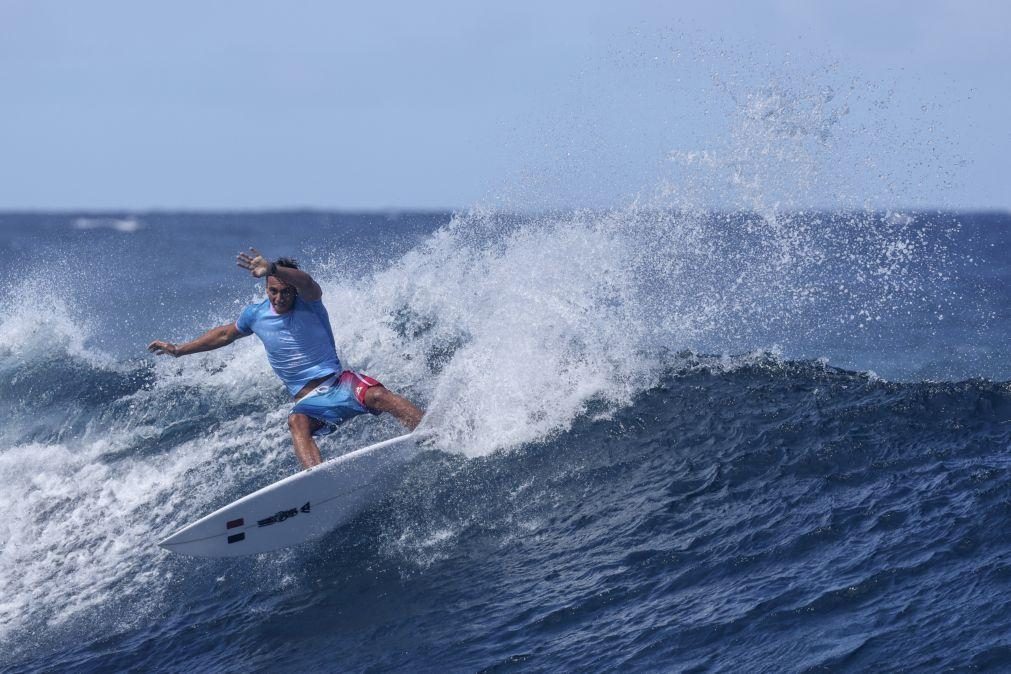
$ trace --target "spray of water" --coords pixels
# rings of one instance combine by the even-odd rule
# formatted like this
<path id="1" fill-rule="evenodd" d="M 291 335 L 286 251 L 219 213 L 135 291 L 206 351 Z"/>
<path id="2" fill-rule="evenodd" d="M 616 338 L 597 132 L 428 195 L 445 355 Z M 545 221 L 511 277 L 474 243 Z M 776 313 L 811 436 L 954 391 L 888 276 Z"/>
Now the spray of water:
<path id="1" fill-rule="evenodd" d="M 730 354 L 802 342 L 806 336 L 855 329 L 930 298 L 945 272 L 944 237 L 926 235 L 916 214 L 876 213 L 859 208 L 833 213 L 807 210 L 805 195 L 835 193 L 849 207 L 857 184 L 832 159 L 850 153 L 843 142 L 853 101 L 829 88 L 781 81 L 752 88 L 731 78 L 716 81 L 732 103 L 726 140 L 714 147 L 670 149 L 664 176 L 620 207 L 521 215 L 480 208 L 458 214 L 415 249 L 364 279 L 352 277 L 354 250 L 315 261 L 345 364 L 367 372 L 428 407 L 425 423 L 441 449 L 478 457 L 562 434 L 585 413 L 608 414 L 654 385 L 684 351 Z M 111 603 L 133 607 L 152 604 L 169 585 L 163 553 L 154 546 L 161 534 L 293 468 L 284 423 L 288 405 L 253 338 L 228 349 L 178 361 L 119 364 L 86 345 L 92 332 L 58 289 L 44 302 L 23 303 L 0 318 L 0 371 L 13 382 L 30 380 L 58 361 L 63 385 L 80 387 L 71 415 L 32 425 L 33 408 L 15 405 L 0 447 L 0 509 L 8 514 L 0 523 L 0 646 L 8 646 L 32 629 L 45 634 Z M 394 423 L 382 421 L 353 424 L 324 452 L 346 450 L 397 431 Z M 424 547 L 452 538 L 452 531 L 399 539 Z M 44 286 L 30 279 L 16 294 L 38 296 Z M 108 374 L 116 384 L 103 393 L 90 383 Z M 709 208 L 714 192 L 721 191 L 723 209 Z"/>

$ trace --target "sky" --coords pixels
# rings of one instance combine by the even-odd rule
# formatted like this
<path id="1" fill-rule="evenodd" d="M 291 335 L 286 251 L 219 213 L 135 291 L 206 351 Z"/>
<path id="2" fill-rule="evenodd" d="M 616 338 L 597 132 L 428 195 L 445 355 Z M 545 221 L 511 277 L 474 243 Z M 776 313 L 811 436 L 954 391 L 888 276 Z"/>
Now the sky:
<path id="1" fill-rule="evenodd" d="M 1009 209 L 1011 42 L 1007 39 L 1011 4 L 1000 2 L 818 2 L 792 1 L 691 3 L 579 1 L 487 3 L 463 2 L 392 3 L 227 1 L 199 2 L 0 0 L 0 210 L 462 209 L 486 205 L 520 209 L 615 205 L 676 189 L 702 205 L 722 207 L 785 199 L 789 205 Z"/>

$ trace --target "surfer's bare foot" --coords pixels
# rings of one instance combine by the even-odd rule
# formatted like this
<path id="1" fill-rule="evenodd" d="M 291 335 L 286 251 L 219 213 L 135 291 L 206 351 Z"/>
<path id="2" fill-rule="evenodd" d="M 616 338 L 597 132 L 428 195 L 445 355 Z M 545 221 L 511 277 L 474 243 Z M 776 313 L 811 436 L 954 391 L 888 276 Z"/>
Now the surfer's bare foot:
<path id="1" fill-rule="evenodd" d="M 422 410 L 405 398 L 392 392 L 381 386 L 373 386 L 368 389 L 364 398 L 365 406 L 370 409 L 390 413 L 412 432 L 417 427 L 424 414 Z"/>

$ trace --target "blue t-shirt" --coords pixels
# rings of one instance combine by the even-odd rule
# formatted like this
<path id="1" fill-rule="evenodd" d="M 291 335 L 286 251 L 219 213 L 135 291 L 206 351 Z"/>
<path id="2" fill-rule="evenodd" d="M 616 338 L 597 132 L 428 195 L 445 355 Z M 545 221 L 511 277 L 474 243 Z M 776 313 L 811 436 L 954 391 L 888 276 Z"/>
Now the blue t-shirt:
<path id="1" fill-rule="evenodd" d="M 299 392 L 309 381 L 331 373 L 339 373 L 343 370 L 336 354 L 335 343 L 327 312 L 321 300 L 305 301 L 296 296 L 291 310 L 283 314 L 277 314 L 268 300 L 246 306 L 235 323 L 237 329 L 244 334 L 256 334 L 264 345 L 270 365 L 286 386 L 292 396 Z"/>

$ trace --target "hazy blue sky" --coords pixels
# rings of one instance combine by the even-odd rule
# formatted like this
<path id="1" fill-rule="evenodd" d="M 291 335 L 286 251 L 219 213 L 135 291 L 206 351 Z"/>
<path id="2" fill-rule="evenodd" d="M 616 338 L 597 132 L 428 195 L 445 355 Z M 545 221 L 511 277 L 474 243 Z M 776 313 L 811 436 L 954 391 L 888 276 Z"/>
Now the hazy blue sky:
<path id="1" fill-rule="evenodd" d="M 819 177 L 797 204 L 863 201 L 877 206 L 1011 207 L 1009 186 L 1011 70 L 1010 2 L 591 2 L 430 2 L 376 3 L 220 1 L 177 2 L 0 0 L 0 209 L 438 208 L 502 203 L 515 208 L 616 203 L 672 185 L 695 183 L 694 197 L 719 205 L 729 189 L 766 190 L 763 200 L 791 193 L 805 172 Z"/>

